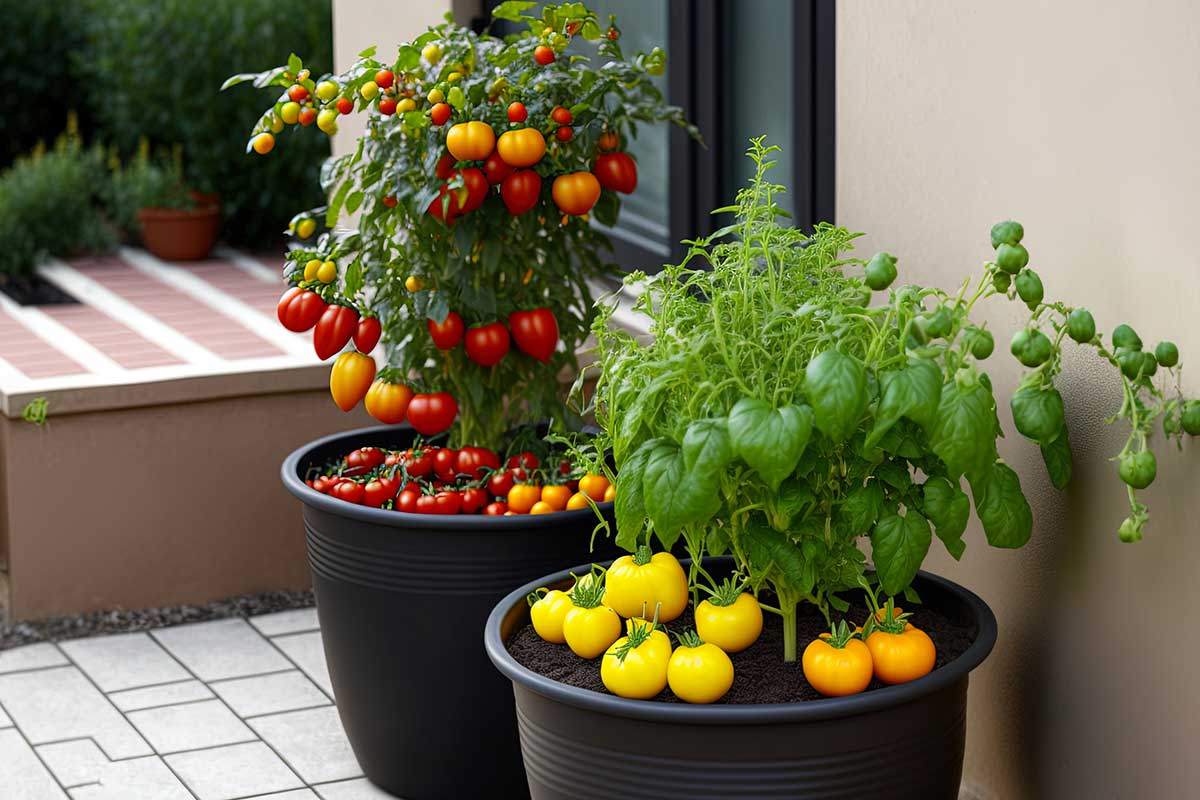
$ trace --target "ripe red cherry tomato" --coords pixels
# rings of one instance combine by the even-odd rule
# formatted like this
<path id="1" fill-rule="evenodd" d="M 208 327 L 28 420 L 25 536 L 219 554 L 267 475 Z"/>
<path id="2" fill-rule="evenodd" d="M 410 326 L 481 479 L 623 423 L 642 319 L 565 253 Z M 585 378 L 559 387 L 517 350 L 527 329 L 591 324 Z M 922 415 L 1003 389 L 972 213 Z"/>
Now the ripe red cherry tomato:
<path id="1" fill-rule="evenodd" d="M 441 350 L 450 350 L 457 346 L 463 337 L 465 327 L 461 316 L 456 312 L 450 311 L 445 320 L 439 323 L 431 319 L 427 319 L 427 325 L 432 339 L 437 347 Z"/>
<path id="2" fill-rule="evenodd" d="M 330 305 L 324 310 L 315 326 L 313 340 L 315 352 L 321 360 L 328 359 L 345 347 L 357 329 L 359 318 L 357 311 L 346 306 Z"/>
<path id="3" fill-rule="evenodd" d="M 317 120 L 317 111 L 312 108 L 304 108 L 299 114 L 298 120 L 302 126 L 308 126 Z"/>
<path id="4" fill-rule="evenodd" d="M 556 137 L 559 141 L 564 142 L 570 141 L 573 138 L 574 134 L 573 128 L 566 126 L 557 128 L 556 133 Z"/>
<path id="5" fill-rule="evenodd" d="M 431 109 L 431 121 L 436 126 L 444 125 L 449 119 L 451 115 L 451 107 L 445 103 L 437 103 Z"/>
<path id="6" fill-rule="evenodd" d="M 540 465 L 540 460 L 536 454 L 530 451 L 526 451 L 521 453 L 511 456 L 506 463 L 506 468 L 511 469 L 515 469 L 519 468 L 529 470 L 536 470 Z M 519 477 L 518 480 L 524 480 L 524 477 Z"/>
<path id="7" fill-rule="evenodd" d="M 339 113 L 343 115 L 347 115 L 353 112 L 354 108 L 353 101 L 344 97 L 338 99 L 336 103 L 336 107 Z"/>
<path id="8" fill-rule="evenodd" d="M 458 492 L 448 490 L 439 491 L 430 498 L 433 500 L 433 510 L 424 512 L 444 515 L 453 515 L 459 513 L 461 506 L 461 498 Z M 420 499 L 417 504 L 420 506 Z"/>
<path id="9" fill-rule="evenodd" d="M 415 394 L 409 405 L 408 418 L 414 429 L 426 436 L 432 436 L 443 432 L 449 428 L 453 423 L 458 411 L 457 403 L 449 393 Z"/>
<path id="10" fill-rule="evenodd" d="M 346 468 L 341 472 L 345 476 L 356 476 L 364 474 L 385 462 L 385 455 L 378 447 L 364 447 L 351 452 L 345 458 Z"/>
<path id="11" fill-rule="evenodd" d="M 305 332 L 314 327 L 328 306 L 316 293 L 296 287 L 292 287 L 286 291 L 280 300 L 277 309 L 278 318 L 284 327 L 294 332 Z"/>
<path id="12" fill-rule="evenodd" d="M 556 349 L 559 338 L 559 330 L 556 318 L 549 308 L 539 308 L 531 310 L 514 312 L 509 318 L 509 325 L 514 343 L 521 351 L 544 363 L 549 361 Z"/>
<path id="13" fill-rule="evenodd" d="M 360 319 L 353 336 L 354 345 L 361 353 L 370 353 L 378 343 L 381 335 L 381 324 L 379 319 L 375 317 L 365 317 Z"/>
<path id="14" fill-rule="evenodd" d="M 398 200 L 395 195 L 387 195 L 382 198 L 382 202 L 385 207 L 390 208 L 394 208 L 398 204 Z"/>
<path id="15" fill-rule="evenodd" d="M 514 172 L 514 168 L 508 164 L 500 157 L 498 152 L 493 152 L 486 160 L 484 164 L 484 172 L 490 185 L 495 185 L 500 184 L 510 175 Z"/>
<path id="16" fill-rule="evenodd" d="M 425 477 L 431 474 L 433 470 L 433 451 L 428 448 L 423 448 L 415 452 L 409 451 L 406 455 L 404 462 L 405 469 L 410 476 L 416 478 L 420 478 Z"/>
<path id="17" fill-rule="evenodd" d="M 352 481 L 342 481 L 336 485 L 329 491 L 329 495 L 350 503 L 358 504 L 362 504 L 365 498 L 365 491 L 363 485 Z"/>
<path id="18" fill-rule="evenodd" d="M 507 328 L 499 322 L 495 322 L 485 325 L 471 327 L 465 334 L 465 347 L 467 355 L 471 360 L 482 366 L 491 367 L 498 363 L 507 354 L 510 344 L 510 338 Z"/>
<path id="19" fill-rule="evenodd" d="M 602 153 L 597 159 L 594 172 L 602 187 L 606 189 L 628 194 L 633 192 L 637 185 L 637 165 L 628 153 L 620 152 Z"/>
<path id="20" fill-rule="evenodd" d="M 562 106 L 556 106 L 551 113 L 551 119 L 558 124 L 563 126 L 570 125 L 573 120 L 573 116 L 570 110 Z"/>
<path id="21" fill-rule="evenodd" d="M 515 482 L 513 474 L 509 471 L 504 471 L 496 471 L 489 477 L 486 485 L 489 493 L 494 497 L 505 498 Z"/>
<path id="22" fill-rule="evenodd" d="M 296 84 L 288 88 L 287 94 L 290 100 L 300 103 L 308 99 L 309 95 L 308 89 L 304 86 L 300 84 Z"/>
<path id="23" fill-rule="evenodd" d="M 391 69 L 383 69 L 376 73 L 374 81 L 380 88 L 385 89 L 390 88 L 394 83 L 395 76 Z"/>
<path id="24" fill-rule="evenodd" d="M 364 487 L 364 496 L 363 503 L 368 506 L 378 508 L 382 506 L 384 502 L 395 498 L 398 486 L 392 478 L 382 477 L 367 482 Z"/>
<path id="25" fill-rule="evenodd" d="M 433 451 L 433 470 L 435 475 L 442 480 L 448 482 L 452 482 L 457 476 L 457 462 L 458 454 L 455 450 L 448 448 L 439 448 Z"/>
<path id="26" fill-rule="evenodd" d="M 463 209 L 464 213 L 472 211 L 480 207 L 486 199 L 490 188 L 490 184 L 483 171 L 475 166 L 460 171 L 463 181 L 468 193 Z"/>
<path id="27" fill-rule="evenodd" d="M 440 190 L 438 196 L 433 199 L 427 211 L 438 219 L 444 221 L 449 225 L 452 221 L 464 211 L 459 202 L 461 194 L 457 191 L 451 191 L 447 186 L 443 185 Z"/>
<path id="28" fill-rule="evenodd" d="M 484 514 L 490 516 L 504 516 L 508 509 L 507 504 L 502 501 L 496 501 L 487 505 L 484 510 Z"/>
<path id="29" fill-rule="evenodd" d="M 523 103 L 519 102 L 513 102 L 507 108 L 507 116 L 510 122 L 515 123 L 520 123 L 525 121 L 528 116 L 527 110 Z"/>
<path id="30" fill-rule="evenodd" d="M 421 496 L 419 490 L 414 486 L 410 485 L 400 492 L 397 496 L 395 502 L 395 510 L 411 513 L 417 513 L 417 500 Z"/>
<path id="31" fill-rule="evenodd" d="M 534 60 L 540 65 L 545 66 L 555 61 L 556 57 L 554 51 L 549 47 L 545 45 L 540 45 L 534 49 Z"/>
<path id="32" fill-rule="evenodd" d="M 528 169 L 522 169 L 514 172 L 503 180 L 501 187 L 501 196 L 509 212 L 514 215 L 519 215 L 527 212 L 536 206 L 539 200 L 542 186 L 541 176 L 535 171 Z"/>
<path id="33" fill-rule="evenodd" d="M 473 480 L 480 480 L 487 469 L 498 470 L 501 465 L 499 457 L 496 453 L 485 448 L 473 447 L 464 447 L 458 451 L 456 465 L 457 473 L 469 475 Z"/>
<path id="34" fill-rule="evenodd" d="M 380 100 L 379 105 L 379 110 L 382 115 L 387 116 L 393 115 L 396 112 L 397 102 L 394 98 L 386 97 Z"/>
<path id="35" fill-rule="evenodd" d="M 455 158 L 448 154 L 443 154 L 439 159 L 435 168 L 435 174 L 437 178 L 444 181 L 449 179 L 454 173 L 454 167 L 457 162 Z"/>
<path id="36" fill-rule="evenodd" d="M 475 514 L 482 510 L 488 503 L 488 498 L 486 493 L 483 489 L 473 487 L 462 491 L 460 494 L 460 511 L 464 514 Z"/>

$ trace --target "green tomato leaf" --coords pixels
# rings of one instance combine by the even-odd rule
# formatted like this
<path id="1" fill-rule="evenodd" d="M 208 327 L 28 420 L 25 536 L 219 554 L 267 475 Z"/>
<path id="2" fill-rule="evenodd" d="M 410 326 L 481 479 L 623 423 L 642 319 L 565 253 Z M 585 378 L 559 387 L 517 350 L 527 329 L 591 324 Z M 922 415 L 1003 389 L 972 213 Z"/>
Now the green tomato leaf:
<path id="1" fill-rule="evenodd" d="M 506 20 L 514 22 L 519 22 L 525 19 L 530 19 L 522 13 L 537 5 L 536 0 L 506 0 L 494 8 L 492 12 L 493 18 Z"/>
<path id="2" fill-rule="evenodd" d="M 928 431 L 936 421 L 942 386 L 942 372 L 934 362 L 923 359 L 913 359 L 907 366 L 900 370 L 885 372 L 880 376 L 881 396 L 875 415 L 875 424 L 866 442 L 866 448 L 874 447 L 882 437 L 905 415 Z"/>
<path id="3" fill-rule="evenodd" d="M 717 473 L 693 473 L 686 468 L 681 450 L 675 443 L 661 439 L 646 455 L 642 484 L 646 515 L 651 520 L 656 534 L 665 547 L 669 549 L 674 543 L 683 524 L 708 522 L 720 508 Z"/>
<path id="4" fill-rule="evenodd" d="M 1071 451 L 1067 426 L 1064 422 L 1057 437 L 1047 444 L 1040 444 L 1040 450 L 1052 484 L 1059 490 L 1065 489 L 1071 479 L 1073 471 Z"/>
<path id="5" fill-rule="evenodd" d="M 835 443 L 844 442 L 854 431 L 868 404 L 867 379 L 866 372 L 859 361 L 836 350 L 827 350 L 810 361 L 805 370 L 805 382 L 806 392 L 813 411 L 814 423 L 819 430 Z"/>
<path id="6" fill-rule="evenodd" d="M 951 477 L 957 477 L 967 473 L 986 470 L 997 457 L 995 441 L 998 426 L 992 394 L 988 385 L 982 381 L 963 387 L 956 381 L 949 381 L 943 386 L 936 420 L 930 435 L 930 444 L 935 454 L 944 462 Z"/>
<path id="7" fill-rule="evenodd" d="M 934 526 L 936 534 L 943 542 L 947 550 L 956 560 L 960 559 L 965 549 L 965 543 L 961 540 L 970 516 L 970 501 L 957 482 L 941 476 L 929 478 L 922 486 L 922 511 Z"/>
<path id="8" fill-rule="evenodd" d="M 977 513 L 983 525 L 986 536 L 990 545 L 1003 548 L 1019 548 L 1029 540 L 1032 530 L 1032 511 L 1022 491 L 1017 474 L 1005 462 L 997 460 L 987 468 L 968 475 Z"/>
<path id="9" fill-rule="evenodd" d="M 623 549 L 630 552 L 635 552 L 645 526 L 646 513 L 644 504 L 643 481 L 647 456 L 662 439 L 648 439 L 618 467 L 616 479 L 617 492 L 614 504 L 614 513 L 617 527 L 616 544 Z"/>
<path id="10" fill-rule="evenodd" d="M 793 519 L 807 512 L 815 501 L 815 497 L 807 484 L 800 480 L 793 478 L 789 478 L 782 483 L 777 493 L 767 499 L 774 504 L 774 510 L 778 517 L 781 527 L 786 528 L 790 527 Z"/>
<path id="11" fill-rule="evenodd" d="M 815 579 L 811 569 L 806 577 L 806 561 L 800 548 L 784 533 L 774 529 L 759 518 L 754 516 L 741 533 L 740 541 L 752 571 L 750 578 L 754 585 L 761 585 L 764 580 L 794 591 L 809 592 L 813 587 L 810 581 L 806 586 L 806 581 Z"/>
<path id="12" fill-rule="evenodd" d="M 849 493 L 842 506 L 842 512 L 845 522 L 849 526 L 850 536 L 855 537 L 866 534 L 876 522 L 883 511 L 884 495 L 881 483 L 876 480 L 869 480 L 863 485 L 856 488 Z"/>
<path id="13" fill-rule="evenodd" d="M 904 516 L 894 513 L 887 514 L 878 521 L 871 533 L 872 557 L 881 586 L 888 595 L 898 595 L 910 584 L 920 567 L 932 541 L 932 534 L 927 519 L 914 509 L 908 509 Z"/>
<path id="14" fill-rule="evenodd" d="M 775 410 L 766 401 L 743 397 L 734 407 L 729 415 L 728 427 L 733 450 L 775 490 L 795 469 L 809 441 L 813 425 L 813 409 L 804 405 L 790 405 Z"/>
<path id="15" fill-rule="evenodd" d="M 685 468 L 689 471 L 717 475 L 733 458 L 732 442 L 729 434 L 727 419 L 699 419 L 689 425 L 684 435 L 681 449 Z"/>

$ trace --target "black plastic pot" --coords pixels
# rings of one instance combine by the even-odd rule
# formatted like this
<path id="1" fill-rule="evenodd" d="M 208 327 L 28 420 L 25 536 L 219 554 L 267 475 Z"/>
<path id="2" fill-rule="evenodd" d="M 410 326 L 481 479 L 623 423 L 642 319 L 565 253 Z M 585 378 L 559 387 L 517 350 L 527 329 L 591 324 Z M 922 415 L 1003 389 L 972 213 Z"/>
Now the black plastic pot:
<path id="1" fill-rule="evenodd" d="M 407 447 L 415 434 L 406 426 L 361 429 L 320 439 L 292 453 L 282 464 L 282 483 L 302 502 L 308 549 L 325 651 L 339 714 L 357 759 L 371 782 L 407 800 L 478 797 L 523 797 L 527 791 L 518 745 L 512 695 L 507 682 L 489 666 L 479 635 L 494 604 L 513 585 L 524 583 L 559 565 L 587 560 L 597 518 L 590 509 L 545 515 L 500 517 L 417 515 L 353 505 L 313 491 L 302 482 L 309 466 L 323 464 L 361 446 Z M 597 539 L 598 557 L 610 558 L 615 554 L 604 539 Z M 601 511 L 611 516 L 611 503 L 604 503 Z"/>
<path id="2" fill-rule="evenodd" d="M 505 640 L 529 620 L 525 594 L 539 586 L 567 586 L 573 569 L 542 577 L 509 594 L 491 613 L 484 635 L 489 658 L 513 683 L 524 763 L 533 800 L 584 800 L 686 798 L 806 798 L 832 800 L 957 800 L 964 752 L 968 675 L 990 652 L 996 640 L 996 618 L 980 597 L 945 579 L 922 572 L 914 585 L 925 604 L 975 628 L 975 641 L 961 657 L 916 681 L 848 697 L 782 704 L 693 706 L 627 699 L 569 686 L 535 673 L 515 661 L 505 648 Z M 728 569 L 728 559 L 707 559 L 704 566 Z"/>

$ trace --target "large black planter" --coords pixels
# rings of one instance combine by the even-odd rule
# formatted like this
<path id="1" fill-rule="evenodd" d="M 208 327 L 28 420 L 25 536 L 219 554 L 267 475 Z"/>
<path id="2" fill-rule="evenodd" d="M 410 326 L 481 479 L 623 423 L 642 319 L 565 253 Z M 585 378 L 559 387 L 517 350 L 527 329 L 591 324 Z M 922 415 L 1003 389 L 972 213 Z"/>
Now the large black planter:
<path id="1" fill-rule="evenodd" d="M 282 464 L 282 482 L 302 502 L 308 550 L 325 652 L 340 717 L 359 764 L 370 781 L 407 800 L 479 797 L 523 797 L 527 791 L 518 745 L 512 695 L 507 681 L 489 665 L 479 635 L 493 606 L 512 586 L 524 583 L 559 565 L 587 560 L 596 517 L 590 509 L 537 516 L 490 517 L 417 515 L 353 505 L 313 491 L 302 482 L 308 469 L 363 446 L 408 447 L 414 433 L 406 426 L 361 429 L 320 439 L 292 453 Z M 612 548 L 597 553 L 611 559 Z M 611 502 L 601 506 L 611 516 Z"/>
<path id="2" fill-rule="evenodd" d="M 957 800 L 964 752 L 968 675 L 988 654 L 996 641 L 996 617 L 978 596 L 943 578 L 922 572 L 914 585 L 926 604 L 976 629 L 975 641 L 960 658 L 916 681 L 849 697 L 783 704 L 694 706 L 630 700 L 566 685 L 535 673 L 515 661 L 504 646 L 508 637 L 529 619 L 525 594 L 540 586 L 567 586 L 572 569 L 540 578 L 509 594 L 492 612 L 484 634 L 488 656 L 513 685 L 524 761 L 533 800 L 609 800 L 613 798 L 796 798 L 832 800 Z"/>

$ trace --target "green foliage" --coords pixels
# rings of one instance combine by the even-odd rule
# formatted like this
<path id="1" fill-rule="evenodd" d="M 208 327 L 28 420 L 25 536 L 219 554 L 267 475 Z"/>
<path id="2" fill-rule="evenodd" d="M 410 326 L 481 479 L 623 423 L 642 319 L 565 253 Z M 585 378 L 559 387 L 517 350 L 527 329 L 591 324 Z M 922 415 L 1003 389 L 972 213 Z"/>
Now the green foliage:
<path id="1" fill-rule="evenodd" d="M 137 219 L 137 211 L 148 208 L 192 209 L 196 204 L 184 182 L 179 158 L 154 160 L 150 157 L 147 145 L 139 148 L 138 155 L 126 164 L 121 164 L 115 159 L 111 160 L 106 196 L 109 214 L 114 224 L 131 235 L 139 235 L 140 225 Z"/>
<path id="2" fill-rule="evenodd" d="M 594 446 L 613 450 L 616 470 L 618 542 L 625 545 L 655 534 L 665 547 L 682 535 L 694 560 L 729 550 L 753 587 L 771 586 L 785 620 L 785 653 L 793 658 L 796 603 L 809 600 L 825 611 L 846 606 L 836 594 L 868 581 L 859 541 L 868 537 L 877 585 L 890 596 L 906 592 L 936 535 L 953 557 L 961 557 L 972 503 L 990 546 L 1020 548 L 1032 534 L 1032 513 L 1015 472 L 997 456 L 1001 431 L 992 383 L 979 361 L 992 354 L 991 337 L 969 317 L 976 304 L 996 294 L 1029 306 L 1029 320 L 1013 341 L 1013 354 L 1029 369 L 1010 402 L 1018 431 L 1039 445 L 1052 483 L 1062 488 L 1071 478 L 1071 458 L 1062 399 L 1054 385 L 1068 328 L 1117 369 L 1126 400 L 1113 418 L 1130 422 L 1130 437 L 1117 460 L 1133 511 L 1118 531 L 1123 541 L 1139 539 L 1149 513 L 1133 493 L 1153 481 L 1157 466 L 1146 442 L 1157 417 L 1170 437 L 1200 427 L 1200 406 L 1177 395 L 1177 352 L 1165 347 L 1157 383 L 1149 366 L 1156 356 L 1129 349 L 1139 359 L 1132 375 L 1122 374 L 1120 356 L 1107 348 L 1082 313 L 1062 303 L 1044 301 L 1041 280 L 1028 270 L 1023 227 L 1009 220 L 991 229 L 998 257 L 954 293 L 913 285 L 892 287 L 885 297 L 869 292 L 869 285 L 892 285 L 895 258 L 877 256 L 868 262 L 843 257 L 857 234 L 823 223 L 809 236 L 778 223 L 775 199 L 783 189 L 765 178 L 773 149 L 757 139 L 749 151 L 758 168 L 751 184 L 738 194 L 734 224 L 692 245 L 685 262 L 653 277 L 630 275 L 647 286 L 634 308 L 649 317 L 651 338 L 639 338 L 608 325 L 614 306 L 606 303 L 594 327 L 600 371 L 594 409 L 604 433 Z M 1113 336 L 1130 349 L 1142 343 L 1126 325 Z M 681 465 L 675 453 L 690 442 L 696 454 Z"/>
<path id="3" fill-rule="evenodd" d="M 330 0 L 297 0 L 283 4 L 267 0 L 86 0 L 72 5 L 71 15 L 84 17 L 87 44 L 76 50 L 77 95 L 88 101 L 101 138 L 128 158 L 136 151 L 140 137 L 149 137 L 154 152 L 182 147 L 184 176 L 191 189 L 220 194 L 225 218 L 224 237 L 259 247 L 279 241 L 297 203 L 318 204 L 323 199 L 317 180 L 321 163 L 330 153 L 325 136 L 299 136 L 288 142 L 288 157 L 267 159 L 243 153 L 244 138 L 237 121 L 255 115 L 263 98 L 250 90 L 217 93 L 230 63 L 285 59 L 291 47 L 305 49 L 316 72 L 332 67 Z"/>

